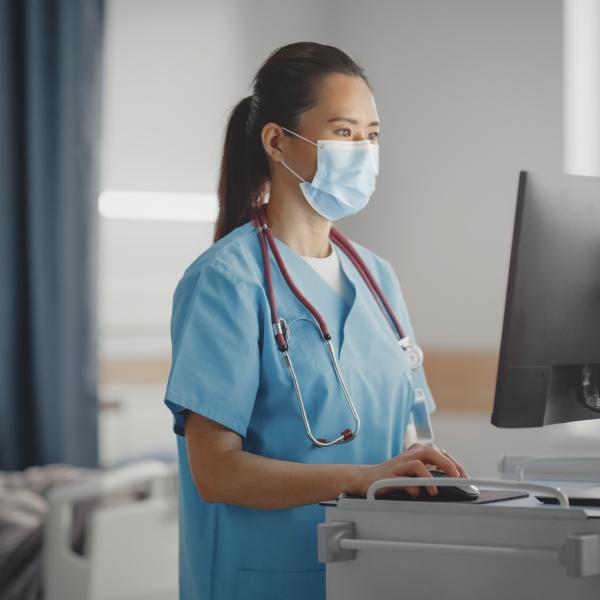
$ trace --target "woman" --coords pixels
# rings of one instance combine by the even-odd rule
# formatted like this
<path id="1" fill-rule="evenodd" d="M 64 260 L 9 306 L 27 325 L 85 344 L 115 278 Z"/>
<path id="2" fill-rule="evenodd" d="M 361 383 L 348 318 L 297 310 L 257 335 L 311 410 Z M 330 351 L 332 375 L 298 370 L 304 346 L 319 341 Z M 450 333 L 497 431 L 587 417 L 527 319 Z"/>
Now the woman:
<path id="1" fill-rule="evenodd" d="M 410 424 L 415 388 L 424 390 L 429 412 L 435 408 L 422 366 L 413 371 L 385 316 L 349 257 L 329 240 L 333 220 L 356 212 L 369 201 L 378 167 L 378 117 L 369 84 L 361 68 L 339 49 L 315 43 L 294 43 L 274 51 L 255 75 L 252 95 L 241 100 L 231 113 L 226 133 L 219 186 L 220 209 L 214 244 L 186 269 L 174 292 L 171 331 L 174 354 L 164 401 L 173 413 L 180 465 L 180 593 L 183 600 L 325 598 L 324 565 L 317 560 L 317 523 L 324 521 L 324 508 L 317 503 L 345 493 L 364 495 L 371 482 L 392 476 L 430 476 L 426 465 L 433 465 L 454 477 L 468 476 L 457 460 L 434 445 L 415 442 Z M 292 281 L 326 320 L 336 358 L 360 419 L 360 433 L 345 443 L 321 445 L 308 438 L 291 374 L 274 333 L 258 221 L 253 218 L 262 213 Z M 311 431 L 332 441 L 345 429 L 357 430 L 315 317 L 289 288 L 271 250 L 267 249 L 277 313 L 287 324 L 289 353 L 299 383 Z M 354 242 L 413 343 L 415 338 L 398 280 L 389 262 Z M 415 496 L 420 488 L 412 486 L 405 489 Z"/>

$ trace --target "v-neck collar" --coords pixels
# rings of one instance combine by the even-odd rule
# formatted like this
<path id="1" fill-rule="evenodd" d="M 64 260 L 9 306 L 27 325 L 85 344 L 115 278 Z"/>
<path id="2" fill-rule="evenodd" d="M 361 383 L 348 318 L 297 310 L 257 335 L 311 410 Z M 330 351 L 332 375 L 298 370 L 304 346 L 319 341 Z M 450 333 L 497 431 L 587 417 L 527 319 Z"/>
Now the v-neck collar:
<path id="1" fill-rule="evenodd" d="M 357 281 L 356 277 L 360 276 L 344 251 L 340 249 L 338 253 L 341 269 L 350 286 L 349 306 L 341 328 L 342 332 L 342 338 L 339 342 L 338 361 L 342 362 L 346 353 L 347 343 L 347 333 L 351 326 L 355 316 L 358 299 Z M 328 297 L 330 302 L 340 302 L 340 296 L 322 276 L 292 248 L 277 237 L 273 237 L 284 261 L 296 265 L 297 269 L 303 273 L 303 277 L 309 277 L 316 285 L 318 281 L 319 291 Z M 294 282 L 300 290 L 320 313 L 322 313 L 321 307 L 317 306 L 304 290 L 299 287 L 298 282 Z M 330 239 L 332 246 L 332 251 L 337 252 L 336 244 Z M 318 326 L 315 319 L 315 325 Z"/>

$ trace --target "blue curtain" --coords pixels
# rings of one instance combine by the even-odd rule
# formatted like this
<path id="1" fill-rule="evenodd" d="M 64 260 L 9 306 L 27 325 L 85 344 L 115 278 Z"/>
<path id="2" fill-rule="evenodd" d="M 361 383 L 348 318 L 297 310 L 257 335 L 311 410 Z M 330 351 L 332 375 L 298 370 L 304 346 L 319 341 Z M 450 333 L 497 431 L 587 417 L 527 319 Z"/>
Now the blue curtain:
<path id="1" fill-rule="evenodd" d="M 97 434 L 96 286 L 97 200 L 99 189 L 99 137 L 103 0 L 0 0 L 0 470 L 11 470 L 57 462 L 93 467 L 98 465 Z"/>

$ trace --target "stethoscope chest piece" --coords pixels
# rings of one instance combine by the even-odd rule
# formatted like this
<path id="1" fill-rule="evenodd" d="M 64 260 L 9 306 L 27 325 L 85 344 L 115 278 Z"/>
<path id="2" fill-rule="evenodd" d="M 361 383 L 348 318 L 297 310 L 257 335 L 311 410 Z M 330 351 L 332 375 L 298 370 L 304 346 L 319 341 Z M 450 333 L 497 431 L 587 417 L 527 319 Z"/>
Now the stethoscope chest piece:
<path id="1" fill-rule="evenodd" d="M 411 370 L 419 368 L 423 363 L 423 352 L 421 348 L 417 345 L 413 344 L 409 344 L 406 350 L 407 356 Z"/>
<path id="2" fill-rule="evenodd" d="M 422 349 L 418 345 L 414 344 L 410 341 L 410 338 L 406 336 L 398 340 L 398 342 L 405 352 L 411 369 L 412 370 L 419 368 L 423 363 L 423 359 L 424 355 Z"/>

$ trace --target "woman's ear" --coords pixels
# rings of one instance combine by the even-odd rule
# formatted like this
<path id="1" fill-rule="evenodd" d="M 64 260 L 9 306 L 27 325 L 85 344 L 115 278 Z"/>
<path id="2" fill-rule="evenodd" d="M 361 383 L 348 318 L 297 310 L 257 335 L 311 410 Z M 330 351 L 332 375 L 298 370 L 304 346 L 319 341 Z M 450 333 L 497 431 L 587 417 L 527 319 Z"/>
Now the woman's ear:
<path id="1" fill-rule="evenodd" d="M 261 132 L 261 138 L 264 150 L 268 157 L 275 162 L 280 162 L 283 158 L 282 148 L 285 144 L 285 137 L 282 128 L 278 125 L 274 123 L 266 123 Z"/>

